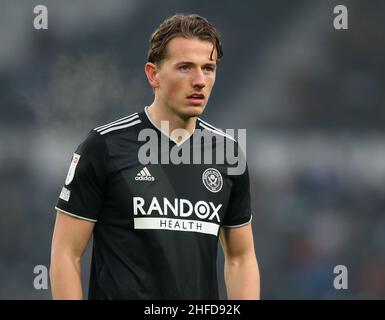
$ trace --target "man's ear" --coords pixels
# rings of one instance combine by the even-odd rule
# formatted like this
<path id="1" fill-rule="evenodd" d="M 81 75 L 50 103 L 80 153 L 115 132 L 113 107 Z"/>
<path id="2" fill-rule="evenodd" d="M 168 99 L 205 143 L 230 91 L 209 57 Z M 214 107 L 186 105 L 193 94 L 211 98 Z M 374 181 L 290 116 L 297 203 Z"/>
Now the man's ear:
<path id="1" fill-rule="evenodd" d="M 145 65 L 145 71 L 148 81 L 150 84 L 154 89 L 159 87 L 158 74 L 158 69 L 157 65 L 153 63 L 147 62 Z"/>

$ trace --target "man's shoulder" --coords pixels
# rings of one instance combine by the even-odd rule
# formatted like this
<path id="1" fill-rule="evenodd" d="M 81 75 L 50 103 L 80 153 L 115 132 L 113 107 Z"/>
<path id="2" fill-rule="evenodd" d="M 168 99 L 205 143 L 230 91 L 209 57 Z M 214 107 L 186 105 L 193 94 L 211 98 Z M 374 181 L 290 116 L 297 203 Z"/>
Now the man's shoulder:
<path id="1" fill-rule="evenodd" d="M 121 133 L 127 135 L 127 131 L 137 131 L 137 125 L 142 122 L 140 115 L 141 114 L 137 112 L 127 116 L 94 128 L 90 130 L 86 138 L 80 144 L 79 148 L 82 152 L 91 153 L 95 153 L 107 150 L 106 149 L 107 143 L 111 144 L 115 141 L 119 142 Z M 105 139 L 107 138 L 113 138 L 111 139 Z"/>

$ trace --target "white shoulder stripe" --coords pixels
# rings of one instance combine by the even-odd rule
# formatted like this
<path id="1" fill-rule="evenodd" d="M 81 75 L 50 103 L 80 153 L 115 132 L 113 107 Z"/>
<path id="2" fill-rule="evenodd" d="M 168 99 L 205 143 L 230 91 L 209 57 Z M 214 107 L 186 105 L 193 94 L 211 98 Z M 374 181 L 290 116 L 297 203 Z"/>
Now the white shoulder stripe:
<path id="1" fill-rule="evenodd" d="M 138 113 L 137 112 L 133 114 L 122 118 L 109 123 L 98 127 L 93 130 L 99 131 L 108 127 L 112 126 L 116 124 L 118 124 L 129 121 L 130 120 L 138 117 Z"/>
<path id="2" fill-rule="evenodd" d="M 80 219 L 92 222 L 97 222 L 97 220 L 88 218 L 74 214 L 59 208 L 56 205 L 55 208 L 56 209 L 63 213 Z"/>
<path id="3" fill-rule="evenodd" d="M 223 133 L 224 133 L 223 130 L 220 129 L 215 127 L 212 125 L 208 123 L 200 118 L 198 118 L 198 120 L 210 128 L 214 130 L 219 131 Z"/>
<path id="4" fill-rule="evenodd" d="M 127 124 L 116 126 L 114 126 L 110 128 L 103 130 L 99 131 L 101 135 L 103 135 L 112 131 L 120 130 L 126 128 L 130 127 L 142 122 L 141 120 L 136 120 Z"/>
<path id="5" fill-rule="evenodd" d="M 235 142 L 235 139 L 229 135 L 223 132 L 224 131 L 215 130 L 207 126 L 202 122 L 203 123 L 199 123 L 199 125 L 207 130 L 219 135 L 226 137 Z"/>

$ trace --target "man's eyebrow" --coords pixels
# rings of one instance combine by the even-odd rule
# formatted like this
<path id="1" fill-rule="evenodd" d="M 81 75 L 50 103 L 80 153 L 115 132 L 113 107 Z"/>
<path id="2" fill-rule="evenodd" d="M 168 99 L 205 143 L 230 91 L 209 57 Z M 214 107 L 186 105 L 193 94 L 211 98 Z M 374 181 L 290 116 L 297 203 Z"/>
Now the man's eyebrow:
<path id="1" fill-rule="evenodd" d="M 196 64 L 190 61 L 181 61 L 176 63 L 177 66 L 182 65 L 189 65 L 191 66 L 196 65 Z M 202 65 L 205 66 L 209 66 L 216 67 L 217 64 L 213 62 L 209 62 Z"/>
<path id="2" fill-rule="evenodd" d="M 177 62 L 176 65 L 194 65 L 194 63 L 189 61 L 179 61 L 181 62 Z"/>
<path id="3" fill-rule="evenodd" d="M 204 64 L 204 66 L 208 66 L 216 68 L 215 67 L 218 65 L 215 63 L 211 63 L 213 62 Z"/>

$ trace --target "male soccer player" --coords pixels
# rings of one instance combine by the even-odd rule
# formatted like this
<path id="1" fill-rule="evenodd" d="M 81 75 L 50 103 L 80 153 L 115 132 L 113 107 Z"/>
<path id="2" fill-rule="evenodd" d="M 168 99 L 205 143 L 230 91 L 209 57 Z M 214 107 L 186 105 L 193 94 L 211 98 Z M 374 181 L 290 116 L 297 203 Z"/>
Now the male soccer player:
<path id="1" fill-rule="evenodd" d="M 67 176 L 56 206 L 57 212 L 52 244 L 50 275 L 53 299 L 82 299 L 81 270 L 81 258 L 92 234 L 93 248 L 89 292 L 89 299 L 218 299 L 218 290 L 216 269 L 217 243 L 220 238 L 225 258 L 225 281 L 229 299 L 259 299 L 259 273 L 252 237 L 249 182 L 247 167 L 241 174 L 229 174 L 230 163 L 226 162 L 173 163 L 172 153 L 189 150 L 192 154 L 208 147 L 214 151 L 235 142 L 233 138 L 199 118 L 207 103 L 215 80 L 217 64 L 223 54 L 217 29 L 200 15 L 176 15 L 164 21 L 152 35 L 145 72 L 155 95 L 153 103 L 143 111 L 93 129 L 73 155 Z M 151 147 L 160 147 L 154 161 L 144 165 L 139 152 L 149 140 L 140 138 L 141 132 L 154 132 Z M 201 130 L 213 138 L 224 138 L 225 142 L 204 142 L 204 148 L 200 146 L 202 139 L 193 139 Z"/>

